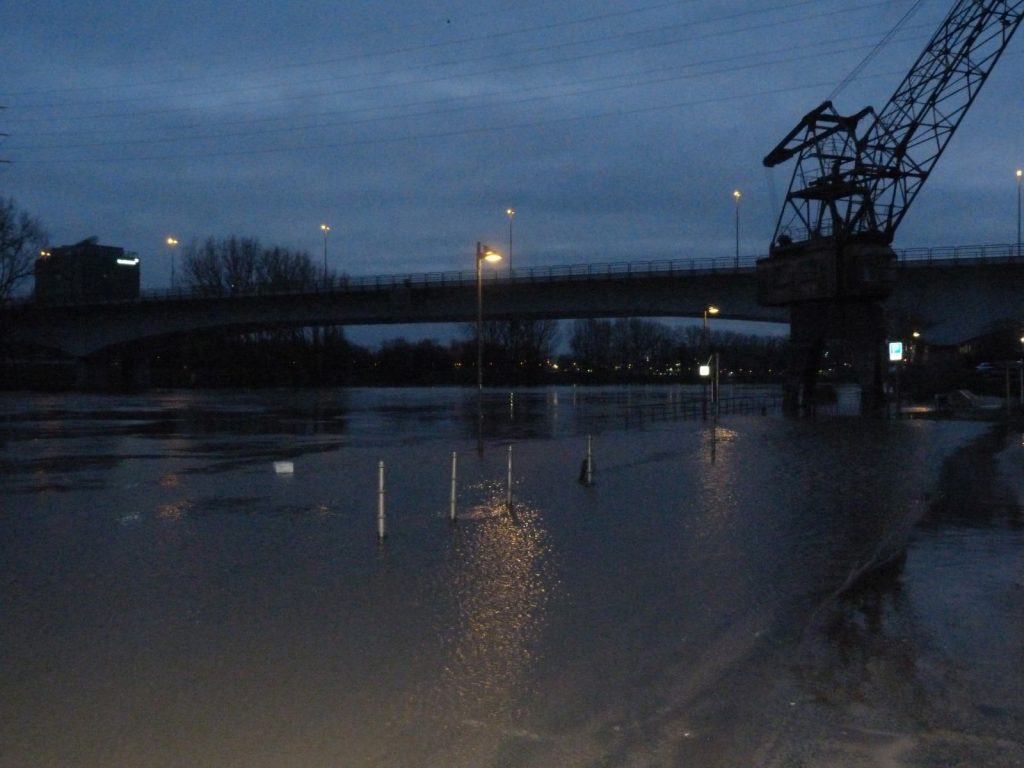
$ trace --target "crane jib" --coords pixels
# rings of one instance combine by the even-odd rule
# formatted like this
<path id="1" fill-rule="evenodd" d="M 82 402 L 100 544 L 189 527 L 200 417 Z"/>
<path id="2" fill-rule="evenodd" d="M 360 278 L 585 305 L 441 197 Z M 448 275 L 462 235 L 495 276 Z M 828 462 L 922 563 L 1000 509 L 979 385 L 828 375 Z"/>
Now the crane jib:
<path id="1" fill-rule="evenodd" d="M 768 167 L 796 158 L 794 170 L 768 258 L 759 267 L 762 302 L 779 305 L 839 296 L 884 297 L 891 288 L 892 271 L 885 269 L 895 231 L 1024 17 L 1024 0 L 960 0 L 955 3 L 886 105 L 877 113 L 869 107 L 851 115 L 841 115 L 828 100 L 807 114 L 763 160 Z"/>

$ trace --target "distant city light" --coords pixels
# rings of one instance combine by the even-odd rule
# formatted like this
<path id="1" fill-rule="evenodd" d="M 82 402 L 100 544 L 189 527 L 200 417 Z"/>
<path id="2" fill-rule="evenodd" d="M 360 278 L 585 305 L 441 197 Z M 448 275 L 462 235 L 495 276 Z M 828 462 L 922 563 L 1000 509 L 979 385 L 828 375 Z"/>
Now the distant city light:
<path id="1" fill-rule="evenodd" d="M 115 261 L 119 265 L 131 266 L 135 266 L 140 263 L 140 259 L 136 257 L 137 258 L 119 258 Z"/>

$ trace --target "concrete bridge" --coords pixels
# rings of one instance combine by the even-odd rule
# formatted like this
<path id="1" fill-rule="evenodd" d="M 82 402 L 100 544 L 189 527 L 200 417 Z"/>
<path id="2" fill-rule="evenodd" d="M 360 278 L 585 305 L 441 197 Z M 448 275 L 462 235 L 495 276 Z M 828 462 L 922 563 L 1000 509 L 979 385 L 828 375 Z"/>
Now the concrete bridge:
<path id="1" fill-rule="evenodd" d="M 470 322 L 476 319 L 476 277 L 472 271 L 360 277 L 300 290 L 207 295 L 183 291 L 150 291 L 134 300 L 45 305 L 27 299 L 9 305 L 0 312 L 0 331 L 10 343 L 58 351 L 75 358 L 85 358 L 184 335 L 221 330 L 242 332 L 301 326 Z M 757 304 L 754 258 L 748 257 L 737 266 L 733 259 L 698 259 L 626 262 L 551 267 L 508 272 L 484 270 L 484 315 L 488 318 L 700 317 L 709 303 L 721 307 L 723 319 L 787 323 L 786 309 L 762 307 Z M 994 321 L 1024 319 L 1024 261 L 1014 245 L 909 249 L 899 253 L 899 281 L 885 309 L 894 335 L 919 330 L 927 343 L 952 344 L 982 334 Z"/>

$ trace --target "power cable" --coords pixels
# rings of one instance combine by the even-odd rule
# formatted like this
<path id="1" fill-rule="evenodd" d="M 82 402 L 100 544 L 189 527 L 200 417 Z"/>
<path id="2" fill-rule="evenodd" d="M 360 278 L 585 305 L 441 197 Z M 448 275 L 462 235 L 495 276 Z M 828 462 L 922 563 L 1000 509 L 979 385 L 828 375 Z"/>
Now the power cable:
<path id="1" fill-rule="evenodd" d="M 21 150 L 72 149 L 157 144 L 245 137 L 329 128 L 348 127 L 390 121 L 405 120 L 479 110 L 480 105 L 471 103 L 458 106 L 336 122 L 319 122 L 312 124 L 188 136 L 174 136 L 162 138 L 147 138 L 51 145 L 20 145 L 12 148 Z M 789 47 L 761 53 L 757 61 L 698 72 L 682 73 L 671 76 L 597 87 L 515 99 L 504 99 L 488 104 L 489 107 L 509 107 L 573 96 L 579 96 L 715 76 L 815 59 L 821 54 L 813 53 L 770 60 L 763 58 L 765 54 L 791 53 L 794 49 Z M 748 54 L 702 63 L 721 64 L 750 58 Z M 837 55 L 862 50 L 865 46 L 856 46 L 844 49 L 830 48 L 830 53 Z M 601 82 L 630 76 L 615 75 L 592 79 L 588 82 Z M 353 114 L 385 108 L 375 107 L 340 112 L 340 114 Z M 649 73 L 673 71 L 677 68 L 658 68 Z M 816 43 L 804 48 L 819 48 L 823 43 Z M 499 92 L 490 96 L 503 96 L 505 92 Z M 538 88 L 523 89 L 524 93 Z M 685 65 L 691 68 L 699 64 Z M 65 135 L 65 131 L 56 135 Z"/>
<path id="2" fill-rule="evenodd" d="M 830 101 L 834 100 L 864 69 L 889 43 L 923 4 L 923 0 L 916 0 L 913 4 L 899 21 L 888 32 L 832 91 L 828 99 Z"/>
<path id="3" fill-rule="evenodd" d="M 390 89 L 446 83 L 454 80 L 491 75 L 507 75 L 511 72 L 559 64 L 571 64 L 596 58 L 703 41 L 739 33 L 761 31 L 805 22 L 809 19 L 804 18 L 763 23 L 680 38 L 598 52 L 590 52 L 560 59 L 524 63 L 518 65 L 455 75 L 449 75 L 330 91 L 316 94 L 320 97 L 351 95 Z M 191 111 L 192 107 L 175 107 L 152 110 L 79 115 L 69 119 L 77 121 L 168 114 Z M 265 99 L 232 102 L 223 106 L 240 107 L 271 104 L 308 99 L 310 94 L 304 94 Z M 855 8 L 845 7 L 839 10 L 813 15 L 812 19 L 828 18 L 886 4 L 886 0 Z M 55 118 L 47 116 L 22 118 L 14 122 L 20 124 L 34 122 L 50 122 Z M 219 95 L 226 93 L 240 92 L 240 88 L 228 91 L 195 93 L 192 97 Z M 380 76 L 392 76 L 408 73 L 408 68 L 373 74 Z M 610 40 L 642 34 L 635 32 L 604 38 Z M 562 47 L 566 44 L 524 51 L 530 53 Z M 77 106 L 82 104 L 66 104 L 62 105 L 46 105 L 46 108 Z M 692 23 L 659 28 L 668 29 L 693 26 Z M 468 59 L 469 62 L 495 58 L 489 55 L 480 59 Z M 803 5 L 816 0 L 800 0 L 796 5 Z M 258 86 L 261 90 L 270 86 Z M 444 62 L 448 65 L 456 62 Z M 122 103 L 116 101 L 107 103 Z"/>

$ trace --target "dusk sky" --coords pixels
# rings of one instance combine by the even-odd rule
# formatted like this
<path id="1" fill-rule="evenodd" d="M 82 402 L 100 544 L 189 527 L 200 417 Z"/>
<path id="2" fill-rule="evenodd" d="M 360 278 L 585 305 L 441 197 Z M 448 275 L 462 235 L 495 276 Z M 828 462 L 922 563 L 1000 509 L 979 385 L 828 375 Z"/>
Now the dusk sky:
<path id="1" fill-rule="evenodd" d="M 508 206 L 513 207 L 513 267 L 621 260 L 732 256 L 735 246 L 733 189 L 741 189 L 740 250 L 745 256 L 766 252 L 792 167 L 765 171 L 760 160 L 808 111 L 828 97 L 915 3 L 911 0 L 853 3 L 844 0 L 627 0 L 458 0 L 347 2 L 127 2 L 37 0 L 4 2 L 0 17 L 4 63 L 1 89 L 0 192 L 43 221 L 55 246 L 90 237 L 140 253 L 144 288 L 167 287 L 171 269 L 165 239 L 247 236 L 322 256 L 321 222 L 331 225 L 327 246 L 329 268 L 354 275 L 472 269 L 475 241 L 508 248 Z M 1015 38 L 898 232 L 896 247 L 1011 242 L 1016 238 L 1016 170 L 1024 161 L 1024 38 Z M 953 2 L 929 0 L 834 100 L 842 112 L 883 105 Z"/>

